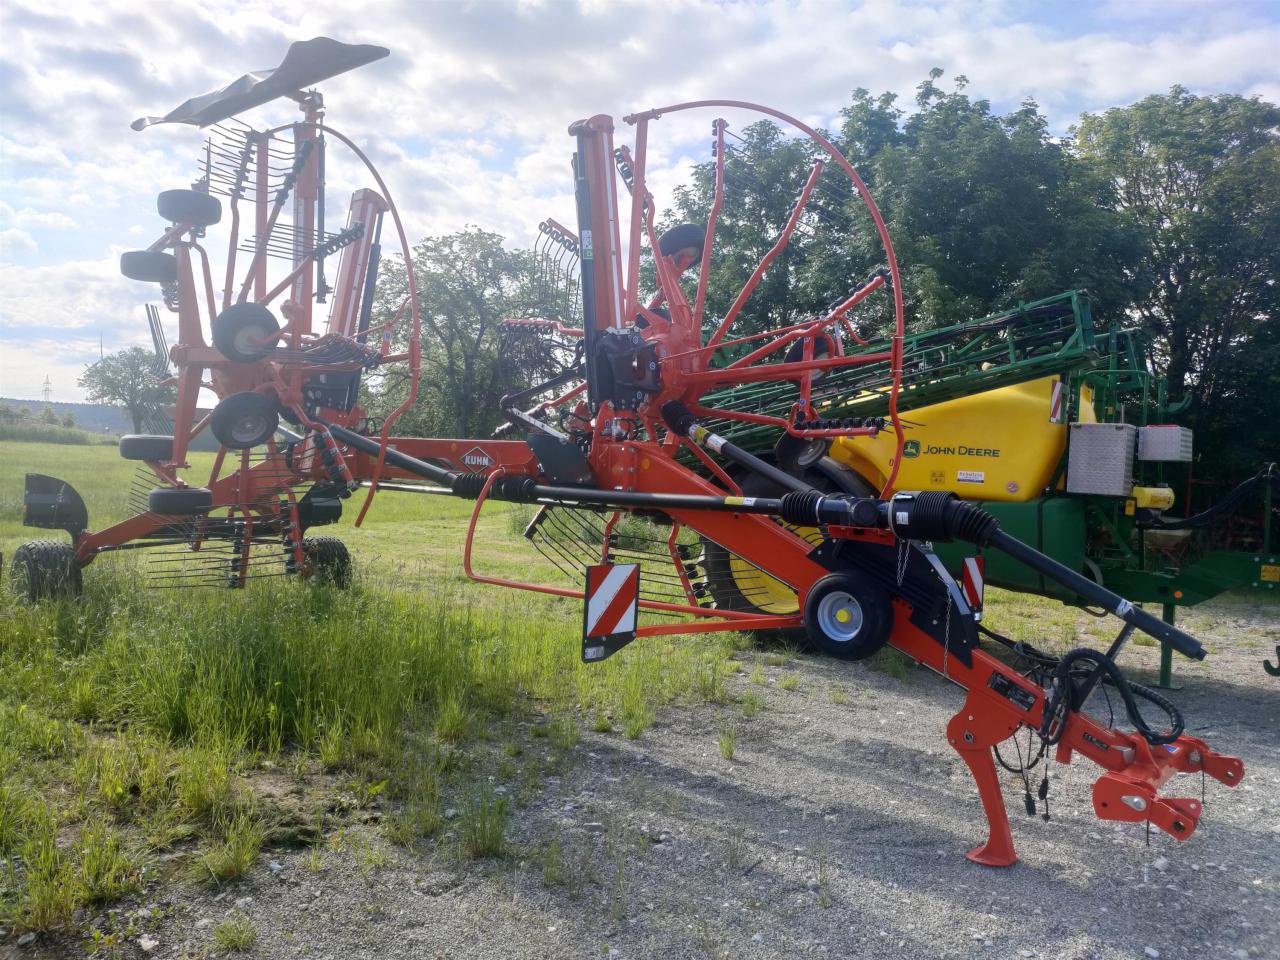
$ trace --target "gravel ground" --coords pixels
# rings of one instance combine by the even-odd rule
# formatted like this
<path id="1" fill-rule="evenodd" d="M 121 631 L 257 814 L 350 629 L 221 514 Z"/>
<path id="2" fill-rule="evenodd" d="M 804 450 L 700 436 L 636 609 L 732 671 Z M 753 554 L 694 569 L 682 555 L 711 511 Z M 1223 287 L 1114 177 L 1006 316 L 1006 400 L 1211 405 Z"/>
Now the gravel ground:
<path id="1" fill-rule="evenodd" d="M 962 692 L 920 669 L 897 678 L 864 666 L 806 658 L 771 667 L 767 653 L 748 652 L 730 693 L 760 695 L 764 709 L 748 720 L 740 703 L 668 709 L 637 742 L 615 734 L 584 733 L 568 767 L 512 818 L 513 856 L 461 867 L 447 856 L 448 840 L 414 853 L 384 843 L 375 824 L 352 825 L 344 849 L 325 851 L 323 866 L 306 852 L 267 852 L 248 880 L 217 894 L 194 888 L 172 889 L 141 918 L 126 911 L 141 932 L 124 945 L 125 956 L 173 957 L 219 955 L 212 931 L 228 917 L 243 914 L 258 932 L 248 955 L 266 958 L 627 958 L 666 957 L 1067 958 L 1280 958 L 1280 681 L 1262 672 L 1260 658 L 1280 641 L 1275 606 L 1225 601 L 1203 610 L 1189 626 L 1217 648 L 1206 665 L 1180 669 L 1187 687 L 1175 695 L 1192 733 L 1246 759 L 1246 781 L 1235 791 L 1209 780 L 1201 828 L 1187 843 L 1094 819 L 1088 793 L 1098 770 L 1086 761 L 1052 768 L 1051 820 L 1025 816 L 1020 779 L 1006 776 L 1005 792 L 1021 863 L 996 871 L 968 863 L 962 853 L 984 837 L 984 824 L 968 771 L 942 740 L 945 724 L 962 702 Z M 1156 651 L 1134 648 L 1135 679 L 1148 679 Z M 736 734 L 732 761 L 724 758 L 717 740 L 731 725 Z M 1185 777 L 1177 794 L 1199 796 L 1198 778 Z M 37 941 L 14 955 L 58 955 Z M 1240 623 L 1249 627 L 1249 643 L 1230 645 Z M 749 680 L 756 664 L 765 672 L 764 684 Z"/>

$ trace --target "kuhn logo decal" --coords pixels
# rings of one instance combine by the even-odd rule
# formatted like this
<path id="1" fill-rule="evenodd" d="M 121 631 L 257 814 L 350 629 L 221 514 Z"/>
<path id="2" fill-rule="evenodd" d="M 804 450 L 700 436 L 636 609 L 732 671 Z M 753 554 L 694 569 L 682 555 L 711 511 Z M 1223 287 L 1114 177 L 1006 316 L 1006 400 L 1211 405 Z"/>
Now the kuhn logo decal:
<path id="1" fill-rule="evenodd" d="M 475 447 L 462 456 L 462 463 L 467 467 L 475 469 L 486 469 L 492 467 L 494 463 L 493 459 L 484 451 L 480 447 Z"/>

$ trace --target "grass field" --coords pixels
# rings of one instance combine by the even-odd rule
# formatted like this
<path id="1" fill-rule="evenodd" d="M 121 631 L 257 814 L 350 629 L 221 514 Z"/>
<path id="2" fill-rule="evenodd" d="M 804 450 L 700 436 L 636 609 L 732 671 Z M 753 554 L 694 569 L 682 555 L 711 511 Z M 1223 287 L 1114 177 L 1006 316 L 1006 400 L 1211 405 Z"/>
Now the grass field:
<path id="1" fill-rule="evenodd" d="M 642 739 L 666 703 L 710 703 L 730 717 L 708 733 L 711 749 L 728 763 L 743 748 L 735 723 L 750 723 L 767 704 L 765 670 L 779 670 L 777 690 L 802 695 L 792 651 L 775 647 L 741 658 L 752 639 L 730 634 L 639 642 L 601 665 L 581 665 L 579 602 L 471 584 L 460 564 L 469 503 L 444 497 L 382 494 L 362 529 L 352 526 L 359 494 L 334 532 L 350 545 L 358 566 L 355 585 L 345 592 L 278 578 L 243 589 L 144 590 L 146 562 L 138 552 L 107 555 L 87 567 L 82 601 L 27 607 L 0 593 L 0 928 L 54 932 L 98 952 L 114 952 L 138 931 L 85 920 L 128 895 L 178 884 L 220 886 L 246 874 L 264 850 L 309 847 L 317 863 L 337 850 L 363 870 L 386 858 L 384 849 L 350 846 L 348 825 L 377 818 L 380 841 L 416 850 L 425 844 L 457 865 L 508 851 L 507 823 L 565 773 L 581 735 Z M 47 534 L 20 526 L 23 473 L 40 471 L 69 481 L 85 497 L 94 530 L 123 518 L 135 467 L 106 447 L 0 442 L 0 548 L 7 560 L 20 543 Z M 986 621 L 999 631 L 1057 650 L 1083 641 L 1105 647 L 1112 627 L 1061 604 L 992 591 Z M 528 508 L 494 503 L 480 520 L 477 567 L 504 577 L 549 579 L 553 573 L 520 538 Z M 1207 643 L 1241 642 L 1230 603 L 1186 620 Z M 890 648 L 871 662 L 894 683 L 909 677 L 911 663 Z M 1153 671 L 1159 650 L 1139 645 L 1130 650 L 1129 665 Z M 218 944 L 244 942 L 233 916 L 215 931 Z M 1272 641 L 1260 633 L 1248 642 L 1265 656 Z M 1203 676 L 1204 665 L 1179 663 L 1181 674 Z M 831 704 L 847 703 L 845 687 L 831 687 Z M 212 460 L 196 455 L 195 482 Z M 725 683 L 738 670 L 746 682 Z"/>
<path id="2" fill-rule="evenodd" d="M 407 845 L 439 832 L 446 802 L 465 811 L 458 856 L 482 856 L 499 846 L 506 807 L 530 795 L 585 725 L 640 737 L 659 706 L 678 698 L 722 696 L 721 674 L 736 637 L 637 644 L 633 653 L 587 669 L 579 661 L 580 606 L 573 601 L 464 585 L 459 559 L 468 504 L 446 498 L 383 494 L 362 530 L 345 521 L 331 530 L 349 543 L 359 565 L 355 587 L 346 591 L 268 580 L 243 590 L 140 590 L 144 562 L 135 554 L 107 555 L 86 568 L 84 601 L 26 607 L 4 596 L 0 606 L 0 857 L 0 923 L 22 931 L 65 928 L 80 907 L 104 903 L 175 873 L 215 885 L 241 875 L 265 844 L 317 842 L 330 830 L 333 809 L 390 799 L 389 837 Z M 40 534 L 20 526 L 22 474 L 41 471 L 68 481 L 84 495 L 95 530 L 126 515 L 125 496 L 135 467 L 107 448 L 0 442 L 0 548 L 8 558 L 19 544 Z M 502 575 L 540 575 L 515 548 L 524 516 L 516 507 L 498 504 L 482 520 L 479 564 Z M 514 734 L 517 723 L 546 738 L 553 757 L 526 758 Z M 504 794 L 476 792 L 482 769 L 511 786 Z M 302 802 L 278 789 L 280 777 L 314 785 Z"/>

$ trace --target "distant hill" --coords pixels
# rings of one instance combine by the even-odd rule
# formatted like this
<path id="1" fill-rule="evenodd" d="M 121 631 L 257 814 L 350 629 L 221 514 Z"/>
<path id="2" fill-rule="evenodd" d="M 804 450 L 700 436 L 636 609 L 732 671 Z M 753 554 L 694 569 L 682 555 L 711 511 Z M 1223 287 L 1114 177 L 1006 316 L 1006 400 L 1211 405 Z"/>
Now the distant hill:
<path id="1" fill-rule="evenodd" d="M 69 413 L 74 417 L 76 426 L 92 433 L 103 433 L 117 436 L 132 432 L 132 423 L 126 411 L 120 408 L 99 404 L 63 402 L 52 401 L 48 404 L 60 418 Z M 43 401 L 0 397 L 0 405 L 6 405 L 16 411 L 26 406 L 35 417 L 47 406 Z"/>

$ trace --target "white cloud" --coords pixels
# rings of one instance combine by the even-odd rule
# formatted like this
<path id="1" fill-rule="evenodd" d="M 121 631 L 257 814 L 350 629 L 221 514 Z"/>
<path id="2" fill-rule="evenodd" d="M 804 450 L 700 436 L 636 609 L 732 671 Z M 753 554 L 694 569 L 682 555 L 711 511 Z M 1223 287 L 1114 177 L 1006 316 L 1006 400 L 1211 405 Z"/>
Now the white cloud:
<path id="1" fill-rule="evenodd" d="M 16 227 L 0 229 L 0 258 L 24 254 L 33 254 L 37 252 L 38 247 L 33 237 L 26 231 Z"/>
<path id="2" fill-rule="evenodd" d="M 321 35 L 391 46 L 392 57 L 323 83 L 330 121 L 368 151 L 382 172 L 405 218 L 410 240 L 475 224 L 528 244 L 540 219 L 573 220 L 567 124 L 598 112 L 615 115 L 681 100 L 716 96 L 763 101 L 817 124 L 831 124 L 855 87 L 896 92 L 905 107 L 933 65 L 970 78 L 970 92 L 1004 110 L 1033 95 L 1060 133 L 1084 110 L 1100 110 L 1182 83 L 1197 91 L 1280 96 L 1273 69 L 1280 28 L 1266 5 L 1216 3 L 1210 8 L 1153 1 L 1037 8 L 1004 0 L 927 3 L 910 0 L 792 0 L 784 3 L 722 4 L 707 0 L 477 3 L 368 2 L 353 19 L 350 5 L 299 0 L 202 2 L 178 0 L 155 6 L 119 0 L 46 5 L 14 0 L 0 7 L 0 85 L 4 135 L 0 135 L 0 233 L 7 253 L 35 266 L 4 266 L 6 286 L 0 286 L 0 338 L 10 316 L 38 314 L 42 324 L 75 330 L 96 322 L 124 340 L 141 332 L 141 322 L 111 320 L 123 304 L 136 309 L 142 295 L 114 271 L 113 244 L 144 244 L 160 226 L 153 203 L 156 192 L 191 182 L 204 133 L 188 127 L 157 127 L 138 135 L 127 128 L 135 116 L 162 114 L 188 97 L 221 86 L 245 71 L 276 65 L 290 41 Z M 711 112 L 672 115 L 652 125 L 649 178 L 661 208 L 693 162 L 706 158 Z M 334 148 L 331 178 L 333 208 L 366 178 Z M 260 127 L 294 119 L 287 100 L 256 109 L 244 117 Z M 75 225 L 73 253 L 39 233 Z M 212 230 L 208 245 L 220 270 L 219 234 Z M 629 141 L 634 131 L 619 121 L 617 139 Z M 86 262 L 110 267 L 85 273 Z"/>

